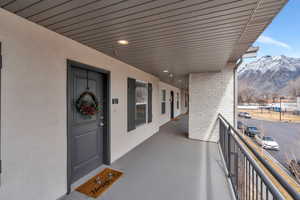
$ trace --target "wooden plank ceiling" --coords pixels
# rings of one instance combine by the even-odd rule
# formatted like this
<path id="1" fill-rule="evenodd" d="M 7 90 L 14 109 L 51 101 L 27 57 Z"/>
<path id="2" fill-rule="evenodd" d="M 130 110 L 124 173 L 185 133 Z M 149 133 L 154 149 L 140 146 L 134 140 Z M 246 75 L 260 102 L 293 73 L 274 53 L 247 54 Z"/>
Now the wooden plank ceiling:
<path id="1" fill-rule="evenodd" d="M 287 0 L 0 0 L 0 6 L 5 9 L 56 32 L 125 62 L 142 70 L 160 77 L 162 80 L 181 87 L 187 87 L 187 75 L 191 72 L 217 71 L 223 68 L 227 62 L 236 62 L 257 38 L 285 4 Z M 118 44 L 117 40 L 127 40 L 130 45 L 123 46 Z M 173 76 L 162 72 L 167 69 Z"/>

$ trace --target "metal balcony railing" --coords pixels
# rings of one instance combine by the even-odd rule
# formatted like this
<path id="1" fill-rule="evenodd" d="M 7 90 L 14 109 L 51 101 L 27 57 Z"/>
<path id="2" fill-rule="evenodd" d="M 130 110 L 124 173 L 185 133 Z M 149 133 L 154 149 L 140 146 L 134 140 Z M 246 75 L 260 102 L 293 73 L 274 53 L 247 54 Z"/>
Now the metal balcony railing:
<path id="1" fill-rule="evenodd" d="M 252 148 L 247 143 L 239 133 L 230 124 L 222 115 L 219 115 L 218 120 L 219 120 L 220 146 L 226 165 L 229 177 L 237 200 L 267 200 L 271 199 L 282 200 L 288 199 L 282 193 L 271 178 L 267 175 L 265 170 L 263 170 L 262 166 L 267 170 L 285 190 L 291 198 L 290 199 L 300 200 L 300 193 L 294 188 L 263 158 Z"/>

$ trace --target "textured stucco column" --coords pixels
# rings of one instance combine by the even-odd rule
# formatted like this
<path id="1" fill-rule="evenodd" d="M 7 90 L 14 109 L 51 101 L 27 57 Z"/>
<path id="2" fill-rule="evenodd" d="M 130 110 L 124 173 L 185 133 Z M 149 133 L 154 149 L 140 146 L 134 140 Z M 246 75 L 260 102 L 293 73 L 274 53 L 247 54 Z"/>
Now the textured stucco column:
<path id="1" fill-rule="evenodd" d="M 218 113 L 221 113 L 229 122 L 233 124 L 234 118 L 234 67 L 228 64 L 222 71 L 216 72 L 194 73 L 189 74 L 189 83 L 190 99 L 189 104 L 190 108 L 189 115 L 189 138 L 201 140 L 206 141 L 217 142 L 219 138 L 218 131 L 218 123 L 216 123 Z"/>

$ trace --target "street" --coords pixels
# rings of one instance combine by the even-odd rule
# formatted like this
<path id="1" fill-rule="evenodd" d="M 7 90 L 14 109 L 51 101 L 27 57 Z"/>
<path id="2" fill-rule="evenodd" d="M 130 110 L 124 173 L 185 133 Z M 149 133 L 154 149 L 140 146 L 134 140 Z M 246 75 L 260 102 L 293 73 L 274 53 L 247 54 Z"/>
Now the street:
<path id="1" fill-rule="evenodd" d="M 266 136 L 272 136 L 277 142 L 280 146 L 280 150 L 279 151 L 269 150 L 268 151 L 273 157 L 277 159 L 280 163 L 286 167 L 287 159 L 291 159 L 295 157 L 300 160 L 300 123 L 273 122 L 269 121 L 260 120 L 252 119 L 239 118 L 239 121 L 241 121 L 248 126 L 256 126 L 260 131 L 262 133 Z"/>

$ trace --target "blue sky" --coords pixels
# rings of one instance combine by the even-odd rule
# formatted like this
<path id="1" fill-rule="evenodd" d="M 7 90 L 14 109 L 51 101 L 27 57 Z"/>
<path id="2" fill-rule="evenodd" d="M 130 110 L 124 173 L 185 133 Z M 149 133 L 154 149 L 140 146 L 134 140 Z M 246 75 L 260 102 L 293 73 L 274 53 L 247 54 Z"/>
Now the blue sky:
<path id="1" fill-rule="evenodd" d="M 258 53 L 258 57 L 266 55 L 276 56 L 279 55 L 285 55 L 291 57 L 295 57 L 300 58 L 300 0 L 290 0 L 273 21 L 268 27 L 262 34 L 255 43 L 254 46 L 259 46 L 260 48 Z"/>

